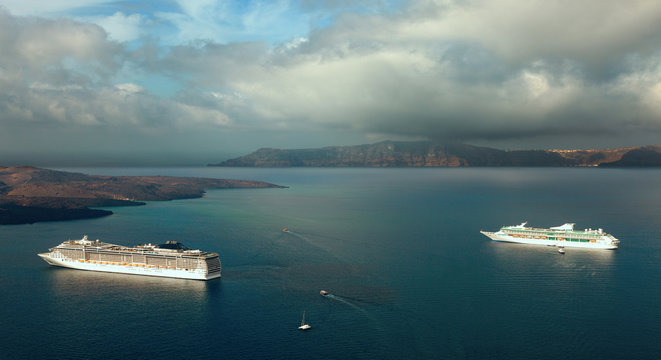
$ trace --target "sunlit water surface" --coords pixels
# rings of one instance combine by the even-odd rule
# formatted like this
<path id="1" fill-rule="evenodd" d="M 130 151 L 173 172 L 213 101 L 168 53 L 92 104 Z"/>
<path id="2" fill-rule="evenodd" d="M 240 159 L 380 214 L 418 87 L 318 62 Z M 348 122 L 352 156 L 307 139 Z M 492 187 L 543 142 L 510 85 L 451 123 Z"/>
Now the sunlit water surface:
<path id="1" fill-rule="evenodd" d="M 658 358 L 661 346 L 661 170 L 460 168 L 456 169 L 321 169 L 299 168 L 266 169 L 212 168 L 86 168 L 66 170 L 91 174 L 196 176 L 263 180 L 290 187 L 285 189 L 211 190 L 201 199 L 149 203 L 141 207 L 111 208 L 115 215 L 99 219 L 0 227 L 0 285 L 0 359 L 36 359 L 393 359 L 416 358 L 478 359 L 631 359 Z M 65 240 L 84 236 L 124 245 L 179 240 L 189 246 L 219 253 L 223 264 L 223 279 L 205 282 L 80 271 L 50 267 L 35 255 Z M 478 232 L 524 222 L 544 227 L 575 221 L 578 228 L 601 227 L 621 240 L 621 248 L 613 252 L 570 249 L 562 256 L 553 248 L 492 242 Z M 297 331 L 304 310 L 312 330 Z M 332 296 L 319 295 L 323 288 Z"/>

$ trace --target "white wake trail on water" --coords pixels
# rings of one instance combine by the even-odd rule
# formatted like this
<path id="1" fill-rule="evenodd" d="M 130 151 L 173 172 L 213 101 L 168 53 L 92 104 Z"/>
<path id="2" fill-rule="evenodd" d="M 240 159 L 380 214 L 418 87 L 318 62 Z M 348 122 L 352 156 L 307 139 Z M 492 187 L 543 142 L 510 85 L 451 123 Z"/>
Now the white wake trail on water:
<path id="1" fill-rule="evenodd" d="M 325 296 L 325 297 L 341 302 L 347 305 L 356 310 L 361 312 L 368 318 L 370 318 L 370 316 L 366 310 L 351 302 L 340 296 L 335 295 L 331 294 L 329 294 Z"/>

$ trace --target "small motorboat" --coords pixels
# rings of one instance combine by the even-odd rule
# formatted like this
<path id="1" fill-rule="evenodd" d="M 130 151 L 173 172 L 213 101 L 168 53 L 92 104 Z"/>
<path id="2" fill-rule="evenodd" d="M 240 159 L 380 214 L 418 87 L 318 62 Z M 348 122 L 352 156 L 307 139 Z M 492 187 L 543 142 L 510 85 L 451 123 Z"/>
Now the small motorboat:
<path id="1" fill-rule="evenodd" d="M 565 254 L 565 251 L 563 247 L 561 247 L 558 249 L 558 253 L 563 254 Z"/>
<path id="2" fill-rule="evenodd" d="M 284 232 L 288 232 L 288 228 L 286 227 L 285 227 L 281 230 Z"/>
<path id="3" fill-rule="evenodd" d="M 329 293 L 326 291 L 325 290 L 321 290 L 320 293 L 322 296 L 327 296 Z"/>
<path id="4" fill-rule="evenodd" d="M 305 323 L 305 310 L 303 313 L 301 324 L 298 328 L 300 330 L 307 330 L 311 328 L 311 326 L 310 325 Z"/>

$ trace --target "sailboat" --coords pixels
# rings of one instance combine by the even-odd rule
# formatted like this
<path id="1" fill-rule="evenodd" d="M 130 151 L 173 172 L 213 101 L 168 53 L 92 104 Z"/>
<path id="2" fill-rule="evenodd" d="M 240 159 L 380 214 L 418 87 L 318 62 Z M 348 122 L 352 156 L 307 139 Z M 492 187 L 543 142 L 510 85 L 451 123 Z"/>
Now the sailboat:
<path id="1" fill-rule="evenodd" d="M 300 330 L 307 330 L 311 328 L 311 326 L 310 325 L 305 323 L 305 312 L 304 310 L 302 319 L 301 324 L 298 328 Z"/>

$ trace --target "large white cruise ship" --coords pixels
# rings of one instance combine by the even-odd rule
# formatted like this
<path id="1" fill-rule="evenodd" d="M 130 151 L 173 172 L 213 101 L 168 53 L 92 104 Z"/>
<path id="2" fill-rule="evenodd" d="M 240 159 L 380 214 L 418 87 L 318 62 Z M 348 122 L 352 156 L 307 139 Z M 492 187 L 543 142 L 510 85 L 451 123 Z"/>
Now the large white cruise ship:
<path id="1" fill-rule="evenodd" d="M 217 253 L 211 253 L 199 250 L 192 250 L 175 241 L 169 241 L 161 245 L 154 245 L 150 244 L 133 247 L 126 247 L 102 242 L 98 240 L 90 241 L 86 235 L 81 240 L 68 240 L 53 248 L 50 248 L 48 253 L 40 253 L 39 256 L 51 265 L 84 270 L 154 276 L 201 280 L 208 280 L 221 277 L 221 264 Z"/>
<path id="2" fill-rule="evenodd" d="M 491 232 L 481 231 L 481 233 L 495 241 L 499 241 L 563 247 L 573 247 L 597 249 L 617 249 L 619 244 L 619 240 L 613 236 L 604 232 L 603 229 L 596 229 L 574 230 L 574 223 L 568 223 L 557 227 L 545 228 L 536 228 L 526 227 L 526 222 L 515 226 L 503 226 L 498 232 Z"/>

